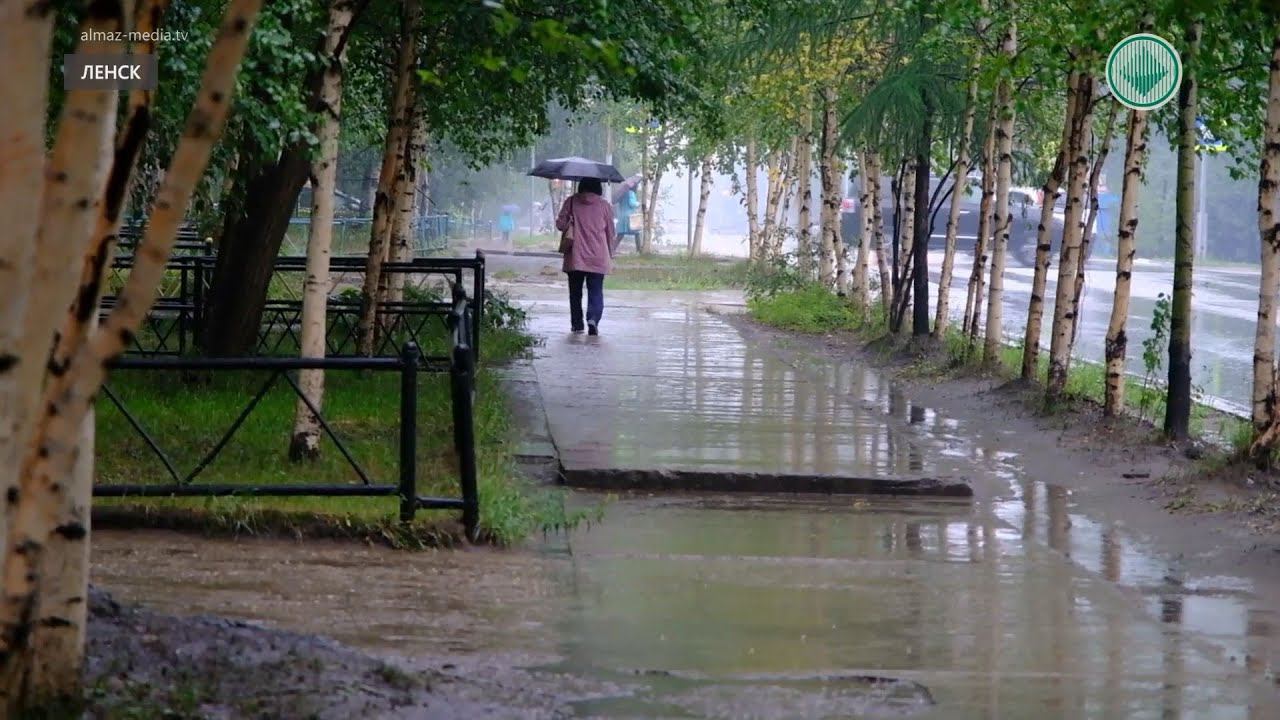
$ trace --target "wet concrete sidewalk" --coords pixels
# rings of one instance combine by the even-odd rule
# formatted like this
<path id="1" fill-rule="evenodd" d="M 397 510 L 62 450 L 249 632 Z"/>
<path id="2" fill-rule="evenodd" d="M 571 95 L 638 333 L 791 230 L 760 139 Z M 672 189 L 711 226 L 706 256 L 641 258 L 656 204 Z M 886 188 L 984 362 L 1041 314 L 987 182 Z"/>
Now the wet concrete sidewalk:
<path id="1" fill-rule="evenodd" d="M 909 483 L 895 485 L 894 480 L 917 480 L 923 477 L 962 479 L 965 467 L 948 461 L 937 441 L 946 442 L 946 433 L 921 433 L 912 425 L 933 420 L 924 410 L 901 418 L 905 399 L 874 372 L 831 374 L 831 368 L 794 366 L 770 350 L 750 343 L 720 314 L 741 311 L 741 296 L 733 292 L 696 294 L 625 292 L 611 294 L 599 337 L 571 333 L 566 303 L 557 289 L 521 289 L 525 304 L 530 310 L 532 331 L 544 339 L 528 372 L 516 378 L 535 382 L 546 417 L 546 433 L 572 485 L 599 487 L 719 489 L 713 478 L 737 475 L 739 489 L 914 492 Z M 956 488 L 940 484 L 923 487 L 930 494 L 956 494 Z M 832 478 L 862 478 L 863 483 L 844 483 Z"/>

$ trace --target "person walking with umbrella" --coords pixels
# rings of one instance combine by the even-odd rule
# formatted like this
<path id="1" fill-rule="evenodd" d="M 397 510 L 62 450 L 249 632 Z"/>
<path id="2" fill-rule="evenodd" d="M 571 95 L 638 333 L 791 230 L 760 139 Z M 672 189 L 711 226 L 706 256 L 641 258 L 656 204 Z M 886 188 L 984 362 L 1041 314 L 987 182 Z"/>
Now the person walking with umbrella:
<path id="1" fill-rule="evenodd" d="M 562 158 L 542 162 L 529 173 L 535 176 L 578 180 L 577 192 L 565 200 L 556 218 L 556 228 L 562 232 L 561 251 L 564 255 L 562 268 L 568 277 L 571 321 L 571 330 L 577 334 L 586 330 L 592 336 L 598 335 L 604 308 L 603 285 L 605 276 L 612 270 L 612 259 L 617 247 L 617 237 L 612 206 L 603 196 L 602 180 L 619 183 L 623 178 L 613 166 L 580 158 Z M 584 319 L 582 300 L 584 285 L 587 293 L 587 305 Z"/>

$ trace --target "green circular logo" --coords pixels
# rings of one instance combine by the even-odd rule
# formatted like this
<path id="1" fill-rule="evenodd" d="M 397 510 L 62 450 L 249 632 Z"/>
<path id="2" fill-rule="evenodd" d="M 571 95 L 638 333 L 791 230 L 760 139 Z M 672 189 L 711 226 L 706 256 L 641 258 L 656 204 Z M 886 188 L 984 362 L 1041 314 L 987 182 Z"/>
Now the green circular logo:
<path id="1" fill-rule="evenodd" d="M 1117 43 L 1108 56 L 1106 67 L 1106 81 L 1114 97 L 1125 106 L 1138 110 L 1153 110 L 1162 106 L 1174 97 L 1182 78 L 1182 67 L 1179 54 L 1167 40 L 1152 34 L 1142 33 L 1129 36 Z"/>

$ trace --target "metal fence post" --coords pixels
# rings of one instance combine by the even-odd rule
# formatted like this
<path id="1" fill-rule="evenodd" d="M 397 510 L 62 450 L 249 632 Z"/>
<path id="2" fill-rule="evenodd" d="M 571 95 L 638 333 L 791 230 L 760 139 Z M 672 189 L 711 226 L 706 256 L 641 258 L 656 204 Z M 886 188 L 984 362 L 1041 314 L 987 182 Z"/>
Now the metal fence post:
<path id="1" fill-rule="evenodd" d="M 400 521 L 407 524 L 413 520 L 417 504 L 416 469 L 417 379 L 421 352 L 414 342 L 406 342 L 401 350 L 400 387 L 400 466 L 399 471 Z"/>
<path id="2" fill-rule="evenodd" d="M 468 540 L 474 541 L 478 538 L 479 506 L 473 419 L 474 383 L 474 363 L 471 349 L 462 343 L 453 347 L 450 367 L 454 428 L 455 450 L 458 458 L 460 481 L 463 499 L 463 523 Z"/>
<path id="3" fill-rule="evenodd" d="M 486 282 L 485 257 L 483 250 L 476 250 L 476 257 L 477 265 L 473 273 L 473 284 L 474 310 L 472 320 L 472 339 L 471 346 L 473 358 L 478 359 L 480 355 L 481 339 L 481 332 L 485 301 L 485 286 Z"/>

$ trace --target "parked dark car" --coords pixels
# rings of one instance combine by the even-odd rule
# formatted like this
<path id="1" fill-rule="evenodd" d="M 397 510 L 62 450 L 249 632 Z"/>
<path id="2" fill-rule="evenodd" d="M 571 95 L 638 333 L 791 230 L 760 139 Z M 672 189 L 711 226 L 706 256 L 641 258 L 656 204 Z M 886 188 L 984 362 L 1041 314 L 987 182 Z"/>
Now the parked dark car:
<path id="1" fill-rule="evenodd" d="M 1041 210 L 1036 191 L 1024 188 L 1012 188 L 1010 192 L 1011 220 L 1008 254 L 1010 263 L 1029 267 L 1034 264 L 1036 242 Z M 980 200 L 980 178 L 969 177 L 966 184 L 969 189 L 962 202 L 957 231 L 957 245 L 962 250 L 971 250 L 977 237 Z M 856 194 L 842 202 L 841 232 L 844 239 L 856 246 L 860 240 L 862 225 L 862 208 Z M 891 178 L 886 176 L 881 179 L 881 207 L 885 225 L 886 250 L 895 225 L 894 202 L 891 190 Z M 940 248 L 945 237 L 950 201 L 949 197 L 935 213 L 930 246 Z M 1051 237 L 1053 252 L 1057 252 L 1060 247 L 1063 225 L 1060 197 L 1052 219 Z M 939 178 L 930 178 L 930 197 L 937 191 Z M 944 185 L 943 194 L 949 188 Z"/>

